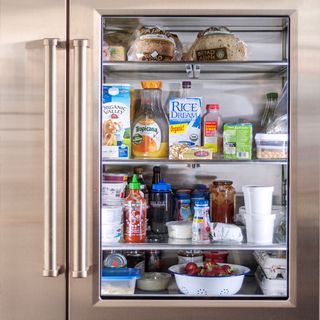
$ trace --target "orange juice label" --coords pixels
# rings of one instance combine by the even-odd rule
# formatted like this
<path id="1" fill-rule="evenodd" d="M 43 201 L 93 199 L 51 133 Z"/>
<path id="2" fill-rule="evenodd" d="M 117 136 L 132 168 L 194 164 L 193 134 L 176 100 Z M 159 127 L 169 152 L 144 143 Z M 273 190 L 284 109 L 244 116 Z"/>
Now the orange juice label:
<path id="1" fill-rule="evenodd" d="M 148 153 L 155 152 L 159 151 L 161 144 L 161 130 L 158 124 L 152 119 L 140 119 L 135 125 L 133 129 L 132 143 L 133 153 Z"/>
<path id="2" fill-rule="evenodd" d="M 205 137 L 212 137 L 216 134 L 217 128 L 217 121 L 205 121 L 204 126 L 204 133 Z"/>

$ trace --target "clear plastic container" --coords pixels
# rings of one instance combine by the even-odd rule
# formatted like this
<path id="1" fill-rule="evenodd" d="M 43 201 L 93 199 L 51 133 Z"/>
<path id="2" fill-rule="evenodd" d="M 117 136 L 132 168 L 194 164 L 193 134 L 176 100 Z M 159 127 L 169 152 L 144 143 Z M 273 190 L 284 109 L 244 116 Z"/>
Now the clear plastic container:
<path id="1" fill-rule="evenodd" d="M 256 133 L 255 139 L 257 150 L 257 159 L 286 159 L 288 155 L 288 134 L 270 134 Z"/>
<path id="2" fill-rule="evenodd" d="M 109 295 L 134 294 L 135 287 L 136 283 L 136 280 L 141 278 L 141 273 L 140 269 L 134 268 L 105 268 L 102 270 L 101 285 L 101 295 Z"/>

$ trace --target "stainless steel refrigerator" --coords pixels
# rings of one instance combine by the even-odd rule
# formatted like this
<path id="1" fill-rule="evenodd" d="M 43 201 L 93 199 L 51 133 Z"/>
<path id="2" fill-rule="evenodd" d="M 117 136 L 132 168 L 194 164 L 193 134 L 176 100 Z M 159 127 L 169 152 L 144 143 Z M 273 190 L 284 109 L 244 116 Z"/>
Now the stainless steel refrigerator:
<path id="1" fill-rule="evenodd" d="M 202 1 L 198 2 L 164 1 L 160 3 L 119 1 L 82 0 L 66 1 L 0 1 L 1 62 L 0 147 L 0 246 L 2 255 L 0 266 L 0 319 L 123 319 L 127 318 L 156 319 L 222 317 L 226 319 L 280 319 L 317 319 L 319 312 L 319 141 L 318 111 L 320 71 L 318 1 L 270 1 L 265 3 L 248 1 Z M 103 159 L 101 152 L 101 124 L 102 84 L 107 83 L 129 83 L 134 90 L 140 90 L 140 80 L 163 80 L 163 106 L 167 104 L 171 92 L 178 92 L 181 80 L 192 80 L 193 92 L 207 102 L 214 100 L 225 106 L 221 113 L 227 121 L 244 117 L 255 123 L 259 122 L 265 105 L 264 94 L 270 91 L 282 92 L 286 82 L 289 142 L 287 159 L 268 161 L 253 160 L 245 161 L 206 160 L 199 161 L 116 159 Z M 233 180 L 239 203 L 243 202 L 242 186 L 246 184 L 274 185 L 274 203 L 285 206 L 286 240 L 268 245 L 236 244 L 180 245 L 168 242 L 129 244 L 121 242 L 116 244 L 103 243 L 101 239 L 102 189 L 104 169 L 131 172 L 135 166 L 142 166 L 149 182 L 153 165 L 160 165 L 166 174 L 166 178 L 178 187 L 200 183 L 210 184 L 215 177 Z M 111 251 L 123 252 L 129 250 L 160 250 L 170 260 L 182 249 L 199 250 L 227 250 L 232 261 L 249 266 L 252 270 L 239 293 L 233 296 L 186 296 L 176 288 L 160 294 L 137 291 L 132 295 L 106 295 L 101 291 L 103 259 Z M 163 63 L 104 61 L 103 56 L 104 42 L 111 32 L 132 32 L 141 26 L 157 26 L 178 34 L 184 43 L 192 44 L 198 33 L 211 26 L 226 26 L 249 45 L 248 61 L 204 63 L 193 61 Z M 262 292 L 253 276 L 256 266 L 253 256 L 255 250 L 285 253 L 287 265 L 286 295 L 269 295 Z"/>

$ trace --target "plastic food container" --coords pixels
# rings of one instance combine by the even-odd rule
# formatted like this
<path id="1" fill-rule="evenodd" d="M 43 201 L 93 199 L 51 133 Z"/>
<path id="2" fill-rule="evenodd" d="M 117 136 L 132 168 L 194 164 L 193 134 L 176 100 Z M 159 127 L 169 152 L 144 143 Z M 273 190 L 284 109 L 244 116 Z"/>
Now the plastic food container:
<path id="1" fill-rule="evenodd" d="M 128 175 L 123 173 L 103 173 L 103 180 L 101 193 L 102 201 L 102 205 L 105 206 L 112 206 L 110 205 L 118 206 L 122 204 L 125 196 L 125 187 L 126 189 Z"/>
<path id="2" fill-rule="evenodd" d="M 168 287 L 169 283 L 171 279 L 171 275 L 167 273 L 159 272 L 146 272 L 141 279 L 137 280 L 137 286 L 140 290 L 149 291 L 159 291 L 166 290 Z"/>
<path id="3" fill-rule="evenodd" d="M 180 221 L 172 221 L 166 223 L 168 230 L 168 232 L 169 238 L 180 239 L 191 239 L 192 237 L 192 222 Z"/>
<path id="4" fill-rule="evenodd" d="M 136 280 L 141 278 L 141 273 L 140 269 L 134 268 L 105 268 L 102 270 L 101 285 L 101 295 L 109 295 L 134 294 Z"/>
<path id="5" fill-rule="evenodd" d="M 288 134 L 267 134 L 259 133 L 255 135 L 255 139 L 257 150 L 257 159 L 286 159 L 288 156 Z"/>
<path id="6" fill-rule="evenodd" d="M 103 243 L 114 243 L 119 242 L 122 240 L 123 236 L 123 224 L 117 224 L 110 223 L 112 224 L 102 224 L 101 231 L 101 239 Z"/>
<path id="7" fill-rule="evenodd" d="M 122 224 L 123 222 L 123 207 L 121 206 L 110 206 L 102 208 L 101 215 L 101 219 L 102 225 L 105 224 L 111 224 L 109 223 L 118 224 Z"/>
<path id="8" fill-rule="evenodd" d="M 185 268 L 186 264 L 179 264 L 170 267 L 169 270 L 171 272 L 175 275 L 175 279 L 178 287 L 181 292 L 186 295 L 205 296 L 228 296 L 236 294 L 241 288 L 244 278 L 244 276 L 250 272 L 250 269 L 244 266 L 231 264 L 227 264 L 233 269 L 238 271 L 236 274 L 228 276 L 192 276 L 185 274 Z"/>

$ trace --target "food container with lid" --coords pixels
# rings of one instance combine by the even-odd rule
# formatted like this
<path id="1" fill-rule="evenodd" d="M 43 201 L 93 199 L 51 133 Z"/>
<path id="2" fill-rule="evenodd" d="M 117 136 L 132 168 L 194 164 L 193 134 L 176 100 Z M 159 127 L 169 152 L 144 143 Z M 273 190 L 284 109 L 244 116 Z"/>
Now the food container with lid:
<path id="1" fill-rule="evenodd" d="M 255 136 L 257 159 L 286 159 L 288 156 L 288 134 L 271 134 L 257 133 Z"/>
<path id="2" fill-rule="evenodd" d="M 123 210 L 122 206 L 106 206 L 108 207 L 103 207 L 101 210 L 101 221 L 102 225 L 105 224 L 112 224 L 110 223 L 117 224 L 122 224 L 123 222 Z"/>
<path id="3" fill-rule="evenodd" d="M 203 256 L 202 251 L 198 250 L 184 250 L 178 252 L 178 263 L 181 264 L 187 263 L 189 262 L 202 263 L 203 261 Z"/>
<path id="4" fill-rule="evenodd" d="M 111 223 L 109 224 L 102 224 L 101 229 L 101 239 L 102 243 L 116 243 L 121 241 L 123 237 L 123 224 L 118 224 Z"/>
<path id="5" fill-rule="evenodd" d="M 137 280 L 137 288 L 144 291 L 159 291 L 166 290 L 168 287 L 169 283 L 171 279 L 171 275 L 167 273 L 161 272 L 146 272 L 142 277 L 142 278 Z"/>
<path id="6" fill-rule="evenodd" d="M 102 206 L 109 206 L 113 205 L 117 206 L 122 205 L 124 197 L 125 197 L 125 189 L 127 185 L 127 181 L 128 175 L 123 173 L 114 173 L 106 172 L 104 173 L 103 174 L 103 179 L 101 191 Z"/>
<path id="7" fill-rule="evenodd" d="M 102 268 L 101 285 L 101 295 L 119 295 L 134 294 L 135 287 L 136 283 L 136 280 L 141 278 L 141 273 L 140 269 L 134 268 Z"/>
<path id="8" fill-rule="evenodd" d="M 182 239 L 191 239 L 192 237 L 192 222 L 182 221 L 172 221 L 166 223 L 168 230 L 168 232 L 169 238 Z"/>

